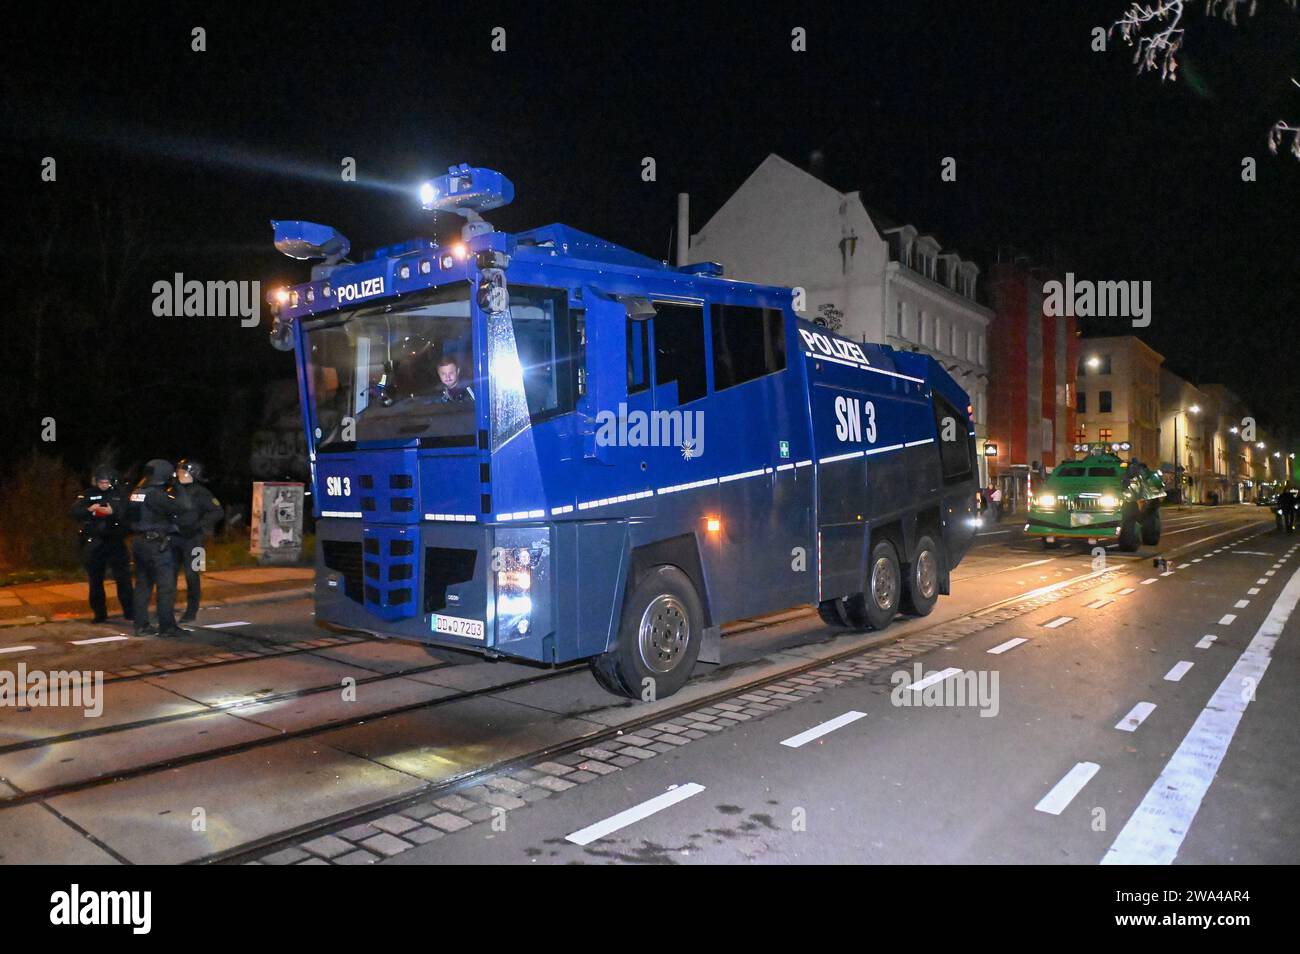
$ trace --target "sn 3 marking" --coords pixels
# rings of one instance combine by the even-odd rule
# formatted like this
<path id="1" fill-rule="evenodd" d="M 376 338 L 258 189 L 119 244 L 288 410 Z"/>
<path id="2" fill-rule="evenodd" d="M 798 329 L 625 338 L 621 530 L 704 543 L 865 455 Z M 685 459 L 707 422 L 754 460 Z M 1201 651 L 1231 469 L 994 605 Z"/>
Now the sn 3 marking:
<path id="1" fill-rule="evenodd" d="M 861 442 L 863 438 L 862 415 L 866 415 L 866 439 L 868 443 L 875 443 L 877 436 L 874 402 L 866 401 L 864 408 L 860 399 L 837 396 L 835 400 L 836 430 L 836 438 L 842 442 Z"/>
<path id="2" fill-rule="evenodd" d="M 351 490 L 350 477 L 345 476 L 341 477 L 337 476 L 333 476 L 326 479 L 326 492 L 327 496 L 335 497 L 342 496 L 351 496 Z"/>

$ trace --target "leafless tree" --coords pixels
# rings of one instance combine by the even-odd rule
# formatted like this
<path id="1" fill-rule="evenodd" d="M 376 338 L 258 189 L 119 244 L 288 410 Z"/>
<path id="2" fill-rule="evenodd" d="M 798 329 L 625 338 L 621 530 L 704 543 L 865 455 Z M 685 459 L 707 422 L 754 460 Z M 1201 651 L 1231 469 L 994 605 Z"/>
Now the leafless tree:
<path id="1" fill-rule="evenodd" d="M 1184 18 L 1191 0 L 1151 0 L 1145 3 L 1134 0 L 1121 17 L 1112 24 L 1108 32 L 1111 36 L 1117 32 L 1126 44 L 1135 48 L 1134 59 L 1139 73 L 1149 71 L 1158 72 L 1162 80 L 1177 80 L 1178 54 L 1184 42 Z M 1204 13 L 1207 17 L 1218 17 L 1234 26 L 1238 25 L 1240 13 L 1251 18 L 1256 12 L 1257 0 L 1205 0 Z M 1279 119 L 1269 131 L 1267 140 L 1270 151 L 1276 154 L 1280 148 L 1287 148 L 1296 158 L 1300 158 L 1300 126 Z M 1297 0 L 1280 0 L 1295 10 Z"/>

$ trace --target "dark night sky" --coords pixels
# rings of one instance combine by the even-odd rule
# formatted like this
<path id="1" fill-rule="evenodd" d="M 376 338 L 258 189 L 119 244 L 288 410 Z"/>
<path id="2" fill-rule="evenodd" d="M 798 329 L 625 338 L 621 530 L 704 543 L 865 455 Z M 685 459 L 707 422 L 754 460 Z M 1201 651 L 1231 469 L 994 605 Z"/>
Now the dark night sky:
<path id="1" fill-rule="evenodd" d="M 146 210 L 149 253 L 135 278 L 127 308 L 148 312 L 151 282 L 180 271 L 193 278 L 300 278 L 303 273 L 270 249 L 270 217 L 308 218 L 340 227 L 359 250 L 432 231 L 408 187 L 458 161 L 499 168 L 517 184 L 516 203 L 492 218 L 508 230 L 562 220 L 658 257 L 667 257 L 676 191 L 691 191 L 696 229 L 770 151 L 803 165 L 812 149 L 825 153 L 825 179 L 898 219 L 910 221 L 986 266 L 998 246 L 1062 249 L 1081 277 L 1153 281 L 1155 320 L 1143 336 L 1180 372 L 1199 381 L 1223 380 L 1280 423 L 1300 413 L 1291 367 L 1291 318 L 1300 297 L 1295 212 L 1300 161 L 1267 153 L 1265 133 L 1277 118 L 1300 119 L 1300 17 L 1275 0 L 1237 28 L 1203 20 L 1201 0 L 1192 0 L 1182 79 L 1174 85 L 1136 74 L 1127 48 L 1092 53 L 1089 30 L 1118 16 L 1126 1 L 957 3 L 951 2 L 851 3 L 780 15 L 760 5 L 646 4 L 416 4 L 162 6 L 53 5 L 5 37 L 2 151 L 6 272 L 17 287 L 31 274 L 33 246 L 52 205 L 84 211 L 93 196 L 112 196 Z M 130 456 L 152 437 L 177 454 L 212 431 L 226 392 L 290 370 L 256 330 L 100 328 L 123 351 L 104 373 L 123 377 L 105 386 L 125 404 L 110 415 Z M 142 381 L 158 364 L 187 368 L 185 383 L 167 391 L 175 424 L 144 428 L 140 411 L 165 399 Z M 81 286 L 82 243 L 60 238 L 61 282 Z M 59 159 L 58 184 L 39 182 L 39 161 L 46 154 Z M 342 156 L 355 156 L 362 182 L 342 183 L 337 173 Z M 35 423 L 11 420 L 6 439 L 29 443 Z M 808 28 L 808 53 L 789 51 L 792 26 Z M 958 159 L 958 182 L 938 180 L 943 156 Z M 191 27 L 207 28 L 207 53 L 190 52 Z M 490 30 L 507 28 L 508 53 L 490 52 Z M 658 182 L 641 182 L 641 157 L 656 157 Z M 1258 159 L 1258 182 L 1240 181 L 1244 156 Z M 1122 325 L 1093 322 L 1087 332 L 1123 333 Z M 69 356 L 63 374 L 89 374 Z"/>

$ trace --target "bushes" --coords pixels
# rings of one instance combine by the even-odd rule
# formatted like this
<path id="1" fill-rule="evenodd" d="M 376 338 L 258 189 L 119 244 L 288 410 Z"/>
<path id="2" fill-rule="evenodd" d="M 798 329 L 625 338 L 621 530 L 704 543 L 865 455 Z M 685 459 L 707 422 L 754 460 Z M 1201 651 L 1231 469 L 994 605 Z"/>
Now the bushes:
<path id="1" fill-rule="evenodd" d="M 38 452 L 34 452 L 16 466 L 6 482 L 0 484 L 0 566 L 12 569 L 72 569 L 79 566 L 78 526 L 67 516 L 67 510 L 86 483 L 59 458 Z"/>

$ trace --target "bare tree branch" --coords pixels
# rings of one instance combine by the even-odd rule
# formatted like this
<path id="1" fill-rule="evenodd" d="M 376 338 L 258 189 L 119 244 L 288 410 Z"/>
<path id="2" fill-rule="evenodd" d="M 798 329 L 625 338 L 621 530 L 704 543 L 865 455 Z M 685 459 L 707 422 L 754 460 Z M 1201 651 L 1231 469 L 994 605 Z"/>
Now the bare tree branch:
<path id="1" fill-rule="evenodd" d="M 1135 47 L 1134 59 L 1139 73 L 1158 70 L 1162 81 L 1177 79 L 1178 55 L 1183 45 L 1184 31 L 1182 24 L 1187 0 L 1157 0 L 1145 3 L 1134 0 L 1123 15 L 1110 26 L 1107 33 L 1112 36 L 1117 32 L 1127 45 Z M 1204 14 L 1209 17 L 1218 17 L 1236 27 L 1240 10 L 1248 17 L 1253 17 L 1257 8 L 1257 0 L 1205 0 Z M 1268 146 L 1273 155 L 1290 140 L 1289 150 L 1296 158 L 1300 158 L 1300 128 L 1280 119 L 1268 132 Z M 1296 8 L 1297 0 L 1283 0 L 1292 10 Z"/>

